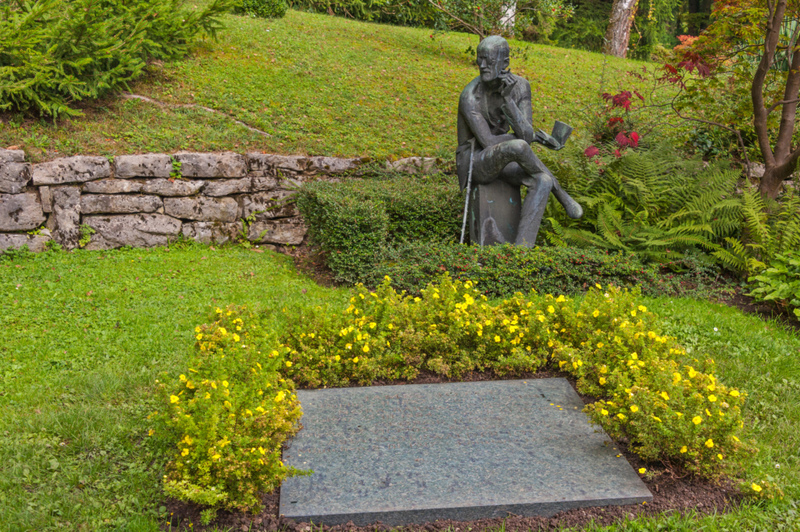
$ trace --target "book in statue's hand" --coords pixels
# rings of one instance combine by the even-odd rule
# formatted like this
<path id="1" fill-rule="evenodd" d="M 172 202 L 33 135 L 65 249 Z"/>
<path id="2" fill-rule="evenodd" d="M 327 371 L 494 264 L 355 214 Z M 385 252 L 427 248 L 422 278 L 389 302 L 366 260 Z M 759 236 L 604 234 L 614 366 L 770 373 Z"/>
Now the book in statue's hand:
<path id="1" fill-rule="evenodd" d="M 536 132 L 534 141 L 539 143 L 548 148 L 554 150 L 559 150 L 563 148 L 566 142 L 573 131 L 572 127 L 560 121 L 556 121 L 553 127 L 552 134 L 548 134 L 541 129 Z"/>

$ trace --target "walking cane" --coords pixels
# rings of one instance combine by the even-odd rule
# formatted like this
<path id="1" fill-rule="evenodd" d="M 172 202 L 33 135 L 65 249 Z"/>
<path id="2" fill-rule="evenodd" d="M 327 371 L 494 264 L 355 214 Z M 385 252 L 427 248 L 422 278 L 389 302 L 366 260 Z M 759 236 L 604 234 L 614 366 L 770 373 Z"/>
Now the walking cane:
<path id="1" fill-rule="evenodd" d="M 460 242 L 462 245 L 464 242 L 466 225 L 467 223 L 469 201 L 471 190 L 471 182 L 473 166 L 473 160 L 475 137 L 469 140 L 471 145 L 470 154 L 470 160 L 468 174 L 468 178 L 466 186 L 466 195 L 464 209 Z"/>

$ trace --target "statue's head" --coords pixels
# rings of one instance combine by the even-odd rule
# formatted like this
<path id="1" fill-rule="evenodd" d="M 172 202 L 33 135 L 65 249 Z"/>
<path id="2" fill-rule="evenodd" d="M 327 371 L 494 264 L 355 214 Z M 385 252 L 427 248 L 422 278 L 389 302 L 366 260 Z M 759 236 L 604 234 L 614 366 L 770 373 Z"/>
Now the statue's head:
<path id="1" fill-rule="evenodd" d="M 494 80 L 499 76 L 501 72 L 507 69 L 509 65 L 509 55 L 510 51 L 508 43 L 503 37 L 494 35 L 485 38 L 477 47 L 477 56 L 476 63 L 479 67 L 481 80 L 483 82 L 490 82 Z"/>

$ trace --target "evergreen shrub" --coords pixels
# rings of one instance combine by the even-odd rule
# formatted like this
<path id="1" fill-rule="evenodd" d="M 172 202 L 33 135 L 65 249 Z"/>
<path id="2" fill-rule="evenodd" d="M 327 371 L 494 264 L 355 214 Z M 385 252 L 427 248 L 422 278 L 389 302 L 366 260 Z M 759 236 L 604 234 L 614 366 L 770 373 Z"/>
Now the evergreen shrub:
<path id="1" fill-rule="evenodd" d="M 238 0 L 234 7 L 234 13 L 243 14 L 250 16 L 262 18 L 282 18 L 286 13 L 288 6 L 285 0 Z"/>
<path id="2" fill-rule="evenodd" d="M 185 5 L 185 0 L 139 0 L 132 2 L 121 0 L 42 0 L 35 2 L 11 0 L 0 3 L 0 111 L 17 111 L 53 117 L 81 114 L 74 106 L 76 102 L 100 97 L 112 91 L 127 87 L 128 82 L 141 75 L 148 61 L 174 59 L 187 53 L 194 39 L 202 32 L 212 35 L 221 27 L 219 17 L 230 9 L 232 0 L 213 0 L 199 10 Z"/>
<path id="3" fill-rule="evenodd" d="M 305 219 L 312 239 L 326 253 L 326 262 L 339 280 L 352 283 L 361 281 L 365 272 L 373 267 L 384 248 L 392 244 L 410 241 L 456 241 L 460 230 L 461 198 L 457 186 L 447 177 L 438 175 L 429 177 L 405 177 L 364 179 L 351 179 L 338 183 L 318 181 L 304 185 L 298 195 L 297 204 Z"/>

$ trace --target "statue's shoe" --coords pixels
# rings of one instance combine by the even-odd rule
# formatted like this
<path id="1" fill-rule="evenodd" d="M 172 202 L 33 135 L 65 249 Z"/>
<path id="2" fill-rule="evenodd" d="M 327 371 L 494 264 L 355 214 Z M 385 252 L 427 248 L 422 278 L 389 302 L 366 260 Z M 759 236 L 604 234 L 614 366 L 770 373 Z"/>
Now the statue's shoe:
<path id="1" fill-rule="evenodd" d="M 577 219 L 581 218 L 583 214 L 583 210 L 580 204 L 577 203 L 574 199 L 567 195 L 562 204 L 567 214 L 570 218 Z"/>

